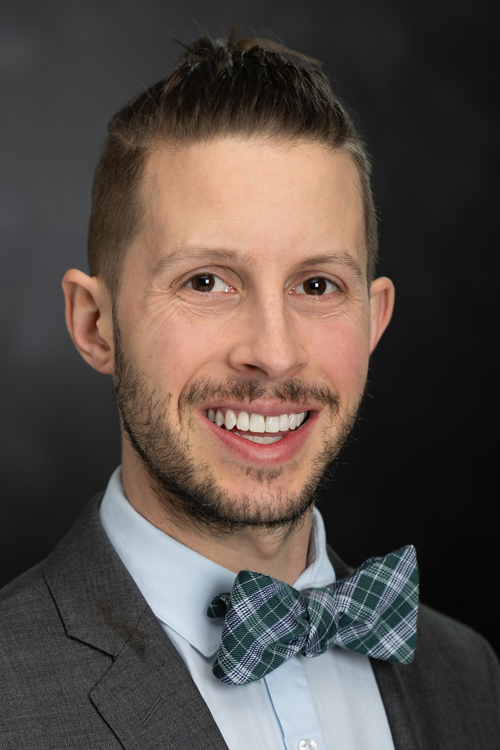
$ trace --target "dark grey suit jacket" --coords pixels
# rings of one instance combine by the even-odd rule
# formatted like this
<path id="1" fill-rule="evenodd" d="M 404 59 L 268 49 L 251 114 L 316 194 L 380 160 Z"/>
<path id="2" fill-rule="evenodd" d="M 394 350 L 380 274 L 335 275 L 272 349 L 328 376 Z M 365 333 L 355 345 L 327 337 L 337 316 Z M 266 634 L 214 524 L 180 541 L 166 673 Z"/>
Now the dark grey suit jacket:
<path id="1" fill-rule="evenodd" d="M 138 750 L 185 748 L 192 750 L 227 750 L 227 746 L 183 662 L 112 547 L 100 523 L 97 497 L 48 559 L 8 585 L 0 594 L 0 748 L 4 750 L 115 749 Z M 420 613 L 416 659 L 408 666 L 372 661 L 397 750 L 498 750 L 500 746 L 500 671 L 497 659 L 484 639 L 469 629 L 423 606 Z M 340 578 L 350 571 L 333 552 L 332 561 Z"/>

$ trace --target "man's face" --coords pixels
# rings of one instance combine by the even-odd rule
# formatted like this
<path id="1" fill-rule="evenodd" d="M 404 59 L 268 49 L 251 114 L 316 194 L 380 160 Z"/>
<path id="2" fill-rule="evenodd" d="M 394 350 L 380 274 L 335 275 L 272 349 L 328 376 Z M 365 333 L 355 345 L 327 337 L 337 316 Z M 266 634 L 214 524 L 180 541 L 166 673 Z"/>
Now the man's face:
<path id="1" fill-rule="evenodd" d="M 356 167 L 349 157 L 306 142 L 286 146 L 243 140 L 226 140 L 173 152 L 158 150 L 148 158 L 143 183 L 145 219 L 125 258 L 122 286 L 115 310 L 115 386 L 125 434 L 124 465 L 133 463 L 138 452 L 164 504 L 223 525 L 284 524 L 301 515 L 311 504 L 314 490 L 328 463 L 335 457 L 353 422 L 364 389 L 370 349 L 370 312 L 362 204 Z"/>

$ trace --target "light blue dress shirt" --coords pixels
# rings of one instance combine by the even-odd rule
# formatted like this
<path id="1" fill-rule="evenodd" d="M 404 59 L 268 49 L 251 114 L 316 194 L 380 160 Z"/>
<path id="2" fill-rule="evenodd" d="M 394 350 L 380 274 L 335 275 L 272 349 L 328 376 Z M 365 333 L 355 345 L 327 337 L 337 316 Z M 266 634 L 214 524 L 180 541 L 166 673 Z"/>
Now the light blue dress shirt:
<path id="1" fill-rule="evenodd" d="M 315 750 L 395 750 L 385 711 L 369 660 L 365 656 L 333 647 L 324 654 L 310 660 L 298 654 L 261 680 L 242 686 L 224 685 L 213 676 L 211 670 L 222 632 L 222 620 L 210 619 L 205 612 L 214 595 L 231 591 L 235 574 L 181 544 L 152 525 L 134 510 L 125 497 L 119 467 L 112 475 L 100 507 L 101 520 L 110 541 L 165 631 L 179 652 L 221 732 L 230 750 Z M 298 589 L 324 586 L 335 581 L 335 573 L 327 555 L 325 531 L 320 513 L 315 508 L 308 566 L 293 586 Z"/>

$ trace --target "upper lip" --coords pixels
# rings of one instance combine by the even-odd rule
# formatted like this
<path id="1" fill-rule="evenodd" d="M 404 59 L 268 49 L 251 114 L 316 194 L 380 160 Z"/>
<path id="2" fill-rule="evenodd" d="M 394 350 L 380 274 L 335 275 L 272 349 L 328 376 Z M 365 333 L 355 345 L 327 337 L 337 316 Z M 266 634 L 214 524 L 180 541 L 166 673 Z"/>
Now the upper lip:
<path id="1" fill-rule="evenodd" d="M 200 407 L 200 411 L 211 409 L 215 411 L 218 409 L 230 409 L 234 411 L 260 414 L 263 416 L 280 416 L 284 414 L 300 413 L 310 411 L 314 409 L 311 405 L 280 401 L 276 402 L 261 400 L 256 400 L 249 403 L 243 403 L 240 401 L 223 400 L 225 401 L 218 403 L 212 401 L 208 401 Z"/>

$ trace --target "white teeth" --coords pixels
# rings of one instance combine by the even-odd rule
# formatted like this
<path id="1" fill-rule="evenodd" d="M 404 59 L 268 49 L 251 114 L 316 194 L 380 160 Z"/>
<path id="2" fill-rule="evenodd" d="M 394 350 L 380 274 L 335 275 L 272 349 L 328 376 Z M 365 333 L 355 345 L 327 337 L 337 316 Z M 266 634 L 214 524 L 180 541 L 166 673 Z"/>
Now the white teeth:
<path id="1" fill-rule="evenodd" d="M 263 438 L 261 438 L 258 436 L 247 435 L 243 434 L 245 435 L 240 435 L 240 437 L 244 438 L 252 442 L 256 442 L 258 443 L 263 442 Z"/>
<path id="2" fill-rule="evenodd" d="M 237 429 L 245 431 L 248 431 L 250 422 L 248 413 L 242 410 L 239 414 L 236 425 Z"/>
<path id="3" fill-rule="evenodd" d="M 275 443 L 281 440 L 283 436 L 277 436 L 273 437 L 269 436 L 263 437 L 257 435 L 251 436 L 253 435 L 240 435 L 240 437 L 244 438 L 258 444 L 268 444 Z"/>
<path id="4" fill-rule="evenodd" d="M 253 413 L 250 417 L 250 424 L 249 428 L 251 432 L 264 433 L 266 430 L 266 423 L 265 418 L 261 415 Z"/>
<path id="5" fill-rule="evenodd" d="M 277 417 L 269 417 L 269 415 L 266 419 L 266 432 L 271 433 L 275 433 L 280 431 L 280 418 L 276 416 Z"/>
<path id="6" fill-rule="evenodd" d="M 287 414 L 285 414 L 280 416 L 280 423 L 279 430 L 282 431 L 288 431 L 289 429 L 289 418 Z"/>
<path id="7" fill-rule="evenodd" d="M 250 414 L 245 411 L 240 411 L 237 417 L 233 409 L 226 409 L 225 416 L 219 408 L 216 412 L 211 408 L 204 412 L 206 417 L 211 421 L 216 423 L 220 427 L 225 426 L 227 430 L 231 430 L 235 427 L 244 432 L 249 431 L 255 433 L 270 433 L 285 432 L 296 429 L 303 423 L 309 412 L 304 412 L 297 414 L 285 414 L 278 416 L 271 416 L 265 417 L 262 415 L 254 413 Z"/>

